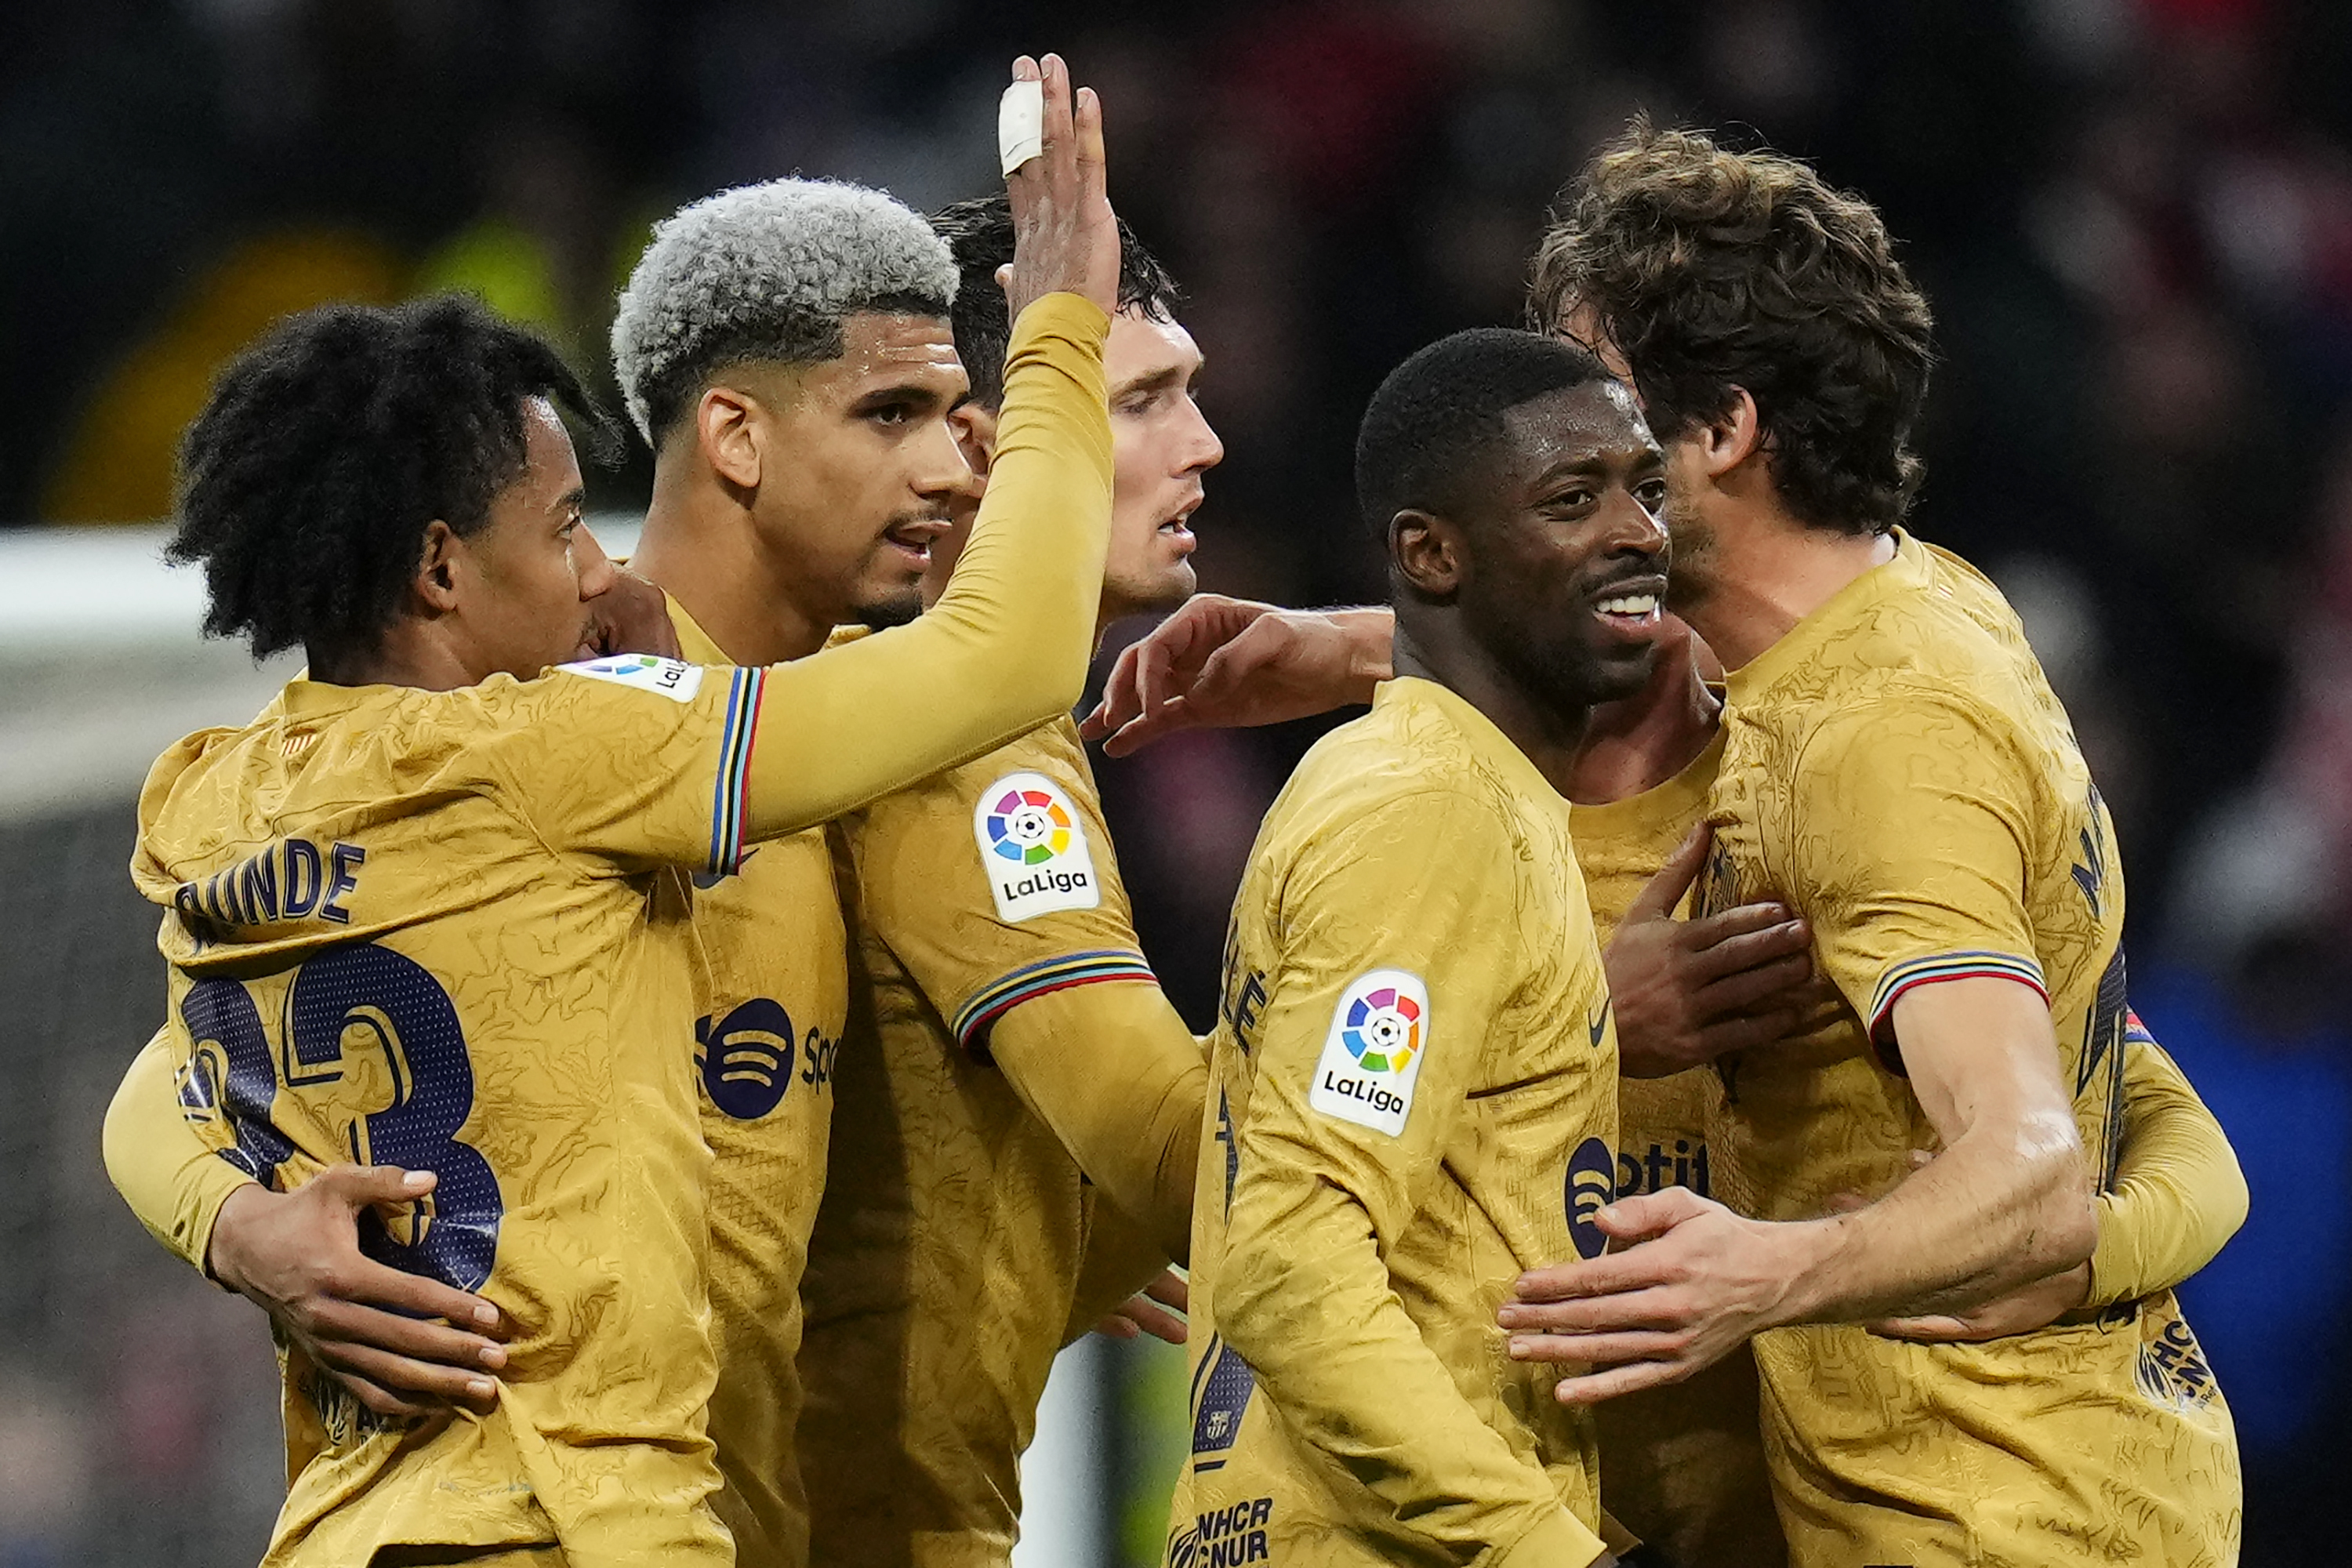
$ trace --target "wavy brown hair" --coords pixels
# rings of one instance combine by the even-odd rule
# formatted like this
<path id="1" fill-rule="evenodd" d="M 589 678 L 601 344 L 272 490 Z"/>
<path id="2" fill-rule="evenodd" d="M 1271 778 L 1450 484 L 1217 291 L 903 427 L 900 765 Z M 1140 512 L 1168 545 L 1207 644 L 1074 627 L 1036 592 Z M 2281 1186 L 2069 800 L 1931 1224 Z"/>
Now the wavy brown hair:
<path id="1" fill-rule="evenodd" d="M 1769 468 L 1784 505 L 1809 525 L 1852 533 L 1881 532 L 1904 518 L 1924 471 L 1908 441 L 1924 403 L 1933 356 L 1929 306 L 1903 268 L 1877 211 L 1856 195 L 1833 190 L 1805 163 L 1769 151 L 1731 152 L 1700 132 L 1659 129 L 1639 118 L 1564 192 L 1533 262 L 1528 312 L 1537 331 L 1562 331 L 1578 310 L 1630 365 L 1651 426 L 1666 440 L 1726 413 L 1744 387 L 1756 401 Z"/>

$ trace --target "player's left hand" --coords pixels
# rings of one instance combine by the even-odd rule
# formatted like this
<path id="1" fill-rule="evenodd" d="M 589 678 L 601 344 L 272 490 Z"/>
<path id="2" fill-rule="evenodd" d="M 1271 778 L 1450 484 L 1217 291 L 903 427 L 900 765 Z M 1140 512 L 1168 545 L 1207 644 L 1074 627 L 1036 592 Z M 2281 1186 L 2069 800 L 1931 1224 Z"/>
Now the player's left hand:
<path id="1" fill-rule="evenodd" d="M 1712 1061 L 1727 1053 L 1769 1045 L 1790 1032 L 1834 994 L 1812 974 L 1809 925 L 1782 905 L 1761 901 L 1685 921 L 1673 915 L 1706 862 L 1713 837 L 1704 824 L 1690 834 L 1633 900 L 1603 955 L 1616 1019 L 1622 1073 L 1632 1078 L 1661 1077 Z"/>
<path id="2" fill-rule="evenodd" d="M 1113 1339 L 1133 1340 L 1146 1333 L 1167 1343 L 1181 1346 L 1187 1342 L 1188 1324 L 1182 1314 L 1189 1310 L 1189 1286 L 1185 1278 L 1170 1268 L 1117 1311 L 1099 1320 L 1095 1331 Z"/>
<path id="3" fill-rule="evenodd" d="M 1794 1268 L 1787 1247 L 1790 1227 L 1741 1218 L 1721 1205 L 1680 1187 L 1619 1201 L 1599 1211 L 1594 1222 L 1622 1249 L 1588 1260 L 1532 1270 L 1518 1279 L 1515 1297 L 1497 1312 L 1514 1360 L 1579 1363 L 1594 1370 L 1564 1378 L 1555 1390 L 1562 1404 L 1584 1405 L 1687 1378 L 1728 1353 L 1755 1332 L 1781 1323 Z"/>
<path id="4" fill-rule="evenodd" d="M 625 568 L 615 568 L 611 587 L 589 602 L 592 622 L 575 658 L 590 659 L 625 653 L 641 653 L 674 659 L 681 657 L 681 649 L 662 589 Z"/>

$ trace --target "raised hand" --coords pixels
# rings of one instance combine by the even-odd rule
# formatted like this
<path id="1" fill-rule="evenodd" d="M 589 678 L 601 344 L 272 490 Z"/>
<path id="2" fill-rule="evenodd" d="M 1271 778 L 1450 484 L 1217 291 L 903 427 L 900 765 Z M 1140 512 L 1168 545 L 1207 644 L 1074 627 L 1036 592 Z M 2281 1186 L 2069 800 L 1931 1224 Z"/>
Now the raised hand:
<path id="1" fill-rule="evenodd" d="M 1709 1062 L 1728 1052 L 1767 1045 L 1786 1036 L 1835 994 L 1830 987 L 1814 981 L 1810 953 L 1810 927 L 1782 906 L 1770 902 L 1744 905 L 1704 918 L 1681 921 L 1673 915 L 1708 857 L 1712 833 L 1704 824 L 1690 835 L 1637 897 L 1612 936 L 1604 957 L 1617 1023 L 1622 1073 L 1637 1079 L 1664 1076 Z"/>
<path id="2" fill-rule="evenodd" d="M 1089 740 L 1108 737 L 1104 749 L 1113 756 L 1125 755 L 1176 730 L 1203 727 L 1244 727 L 1286 721 L 1370 700 L 1375 686 L 1391 674 L 1389 653 L 1393 620 L 1387 609 L 1297 611 L 1214 595 L 1200 595 L 1119 655 L 1106 683 L 1101 701 L 1081 724 Z"/>
<path id="3" fill-rule="evenodd" d="M 252 1184 L 231 1194 L 216 1217 L 206 1262 L 215 1279 L 265 1308 L 290 1342 L 378 1415 L 408 1418 L 453 1404 L 485 1411 L 497 1401 L 495 1373 L 506 1364 L 506 1351 L 490 1334 L 502 1325 L 498 1308 L 478 1297 L 373 1260 L 358 1249 L 357 1216 L 371 1207 L 403 1210 L 433 1190 L 437 1179 L 429 1172 L 339 1163 L 286 1194 Z"/>
<path id="4" fill-rule="evenodd" d="M 1085 295 L 1108 314 L 1116 311 L 1120 272 L 1118 226 L 1107 195 L 1105 153 L 1099 100 L 1091 89 L 1072 90 L 1066 66 L 1058 55 L 1047 54 L 1042 64 L 1024 55 L 1013 65 L 1015 80 L 1041 80 L 1044 99 L 1042 151 L 1006 176 L 1015 237 L 1013 260 L 1001 275 L 1014 319 L 1031 303 L 1048 293 L 1066 291 Z"/>

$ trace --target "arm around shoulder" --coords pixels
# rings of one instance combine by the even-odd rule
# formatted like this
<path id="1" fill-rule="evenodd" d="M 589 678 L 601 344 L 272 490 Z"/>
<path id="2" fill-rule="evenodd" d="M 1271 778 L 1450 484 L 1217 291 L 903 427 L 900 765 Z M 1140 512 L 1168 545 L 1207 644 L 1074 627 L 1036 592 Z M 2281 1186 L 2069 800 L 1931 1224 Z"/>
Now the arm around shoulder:
<path id="1" fill-rule="evenodd" d="M 2248 1185 L 2226 1133 L 2171 1058 L 2133 1021 L 2125 1044 L 2125 1128 L 2116 1184 L 2099 1199 L 2099 1240 L 2092 1262 L 2089 1304 L 2105 1307 L 2176 1287 L 2210 1262 L 2244 1222 L 2249 1207 Z"/>

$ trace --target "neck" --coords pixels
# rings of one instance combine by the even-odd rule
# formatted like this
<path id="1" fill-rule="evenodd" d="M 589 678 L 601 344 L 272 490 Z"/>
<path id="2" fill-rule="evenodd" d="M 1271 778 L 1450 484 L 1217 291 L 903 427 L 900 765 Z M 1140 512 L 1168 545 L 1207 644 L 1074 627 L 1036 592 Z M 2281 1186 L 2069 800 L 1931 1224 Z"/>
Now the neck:
<path id="1" fill-rule="evenodd" d="M 1711 529 L 1700 589 L 1688 604 L 1674 607 L 1717 653 L 1727 668 L 1737 669 L 1760 655 L 1853 581 L 1895 556 L 1891 534 L 1843 534 L 1806 525 L 1772 505 L 1724 527 Z"/>
<path id="2" fill-rule="evenodd" d="M 486 676 L 470 668 L 445 639 L 433 636 L 415 622 L 403 621 L 391 629 L 377 647 L 362 654 L 329 655 L 305 646 L 309 679 L 345 687 L 384 685 L 431 690 L 452 690 L 478 683 Z"/>
<path id="3" fill-rule="evenodd" d="M 666 463 L 657 469 L 654 494 L 632 569 L 674 596 L 730 661 L 750 666 L 786 662 L 818 651 L 835 626 L 830 618 L 812 613 L 796 601 L 793 576 L 764 546 L 749 505 L 706 471 L 681 472 Z"/>
<path id="4" fill-rule="evenodd" d="M 1655 788 L 1678 775 L 1706 750 L 1718 727 L 1722 703 L 1708 689 L 1685 641 L 1666 652 L 1641 693 L 1594 707 L 1573 763 L 1573 775 L 1564 792 L 1575 805 L 1606 805 Z"/>
<path id="5" fill-rule="evenodd" d="M 1431 626 L 1411 626 L 1400 616 L 1394 638 L 1392 666 L 1395 675 L 1420 677 L 1445 686 L 1479 710 L 1519 748 L 1562 796 L 1568 797 L 1577 754 L 1591 710 L 1585 707 L 1565 708 L 1539 700 L 1508 674 L 1487 651 L 1465 636 L 1455 617 Z"/>

